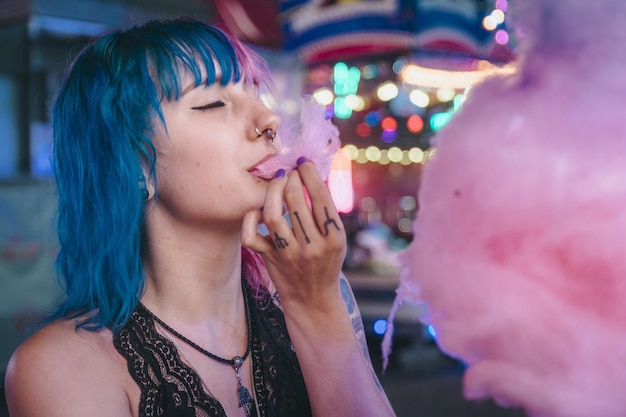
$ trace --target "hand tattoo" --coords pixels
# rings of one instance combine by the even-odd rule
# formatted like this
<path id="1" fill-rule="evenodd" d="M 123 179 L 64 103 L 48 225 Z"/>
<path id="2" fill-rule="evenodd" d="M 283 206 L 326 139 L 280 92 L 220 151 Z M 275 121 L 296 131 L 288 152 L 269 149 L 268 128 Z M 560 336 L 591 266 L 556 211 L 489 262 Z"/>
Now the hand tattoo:
<path id="1" fill-rule="evenodd" d="M 323 225 L 325 233 L 325 236 L 328 236 L 329 232 L 329 225 L 332 223 L 339 232 L 341 230 L 337 224 L 336 220 L 331 218 L 330 218 L 327 207 L 324 207 L 325 214 L 326 216 L 326 220 L 324 224 Z"/>
<path id="2" fill-rule="evenodd" d="M 306 243 L 310 243 L 310 239 L 307 234 L 302 224 L 301 220 L 297 211 L 294 211 L 294 215 L 296 218 L 301 229 L 304 234 L 305 239 Z"/>
<path id="3" fill-rule="evenodd" d="M 277 247 L 281 249 L 283 249 L 290 245 L 289 244 L 286 239 L 281 237 L 276 233 L 278 232 L 274 232 L 274 241 Z"/>

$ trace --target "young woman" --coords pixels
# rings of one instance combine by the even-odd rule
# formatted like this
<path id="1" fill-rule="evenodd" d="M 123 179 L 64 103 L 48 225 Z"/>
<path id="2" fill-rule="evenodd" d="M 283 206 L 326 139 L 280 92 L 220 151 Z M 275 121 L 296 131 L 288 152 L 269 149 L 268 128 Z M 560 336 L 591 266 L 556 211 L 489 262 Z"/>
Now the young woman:
<path id="1" fill-rule="evenodd" d="M 216 28 L 191 19 L 152 22 L 104 36 L 88 46 L 75 60 L 61 88 L 53 110 L 54 161 L 58 191 L 58 232 L 61 249 L 56 263 L 67 296 L 51 322 L 21 345 L 11 359 L 6 379 L 6 396 L 12 417 L 133 416 L 389 416 L 394 414 L 374 375 L 364 342 L 359 314 L 340 270 L 345 252 L 345 232 L 326 187 L 312 163 L 301 157 L 294 171 L 279 170 L 271 181 L 260 177 L 255 168 L 278 152 L 280 118 L 260 101 L 259 92 L 269 81 L 266 64 L 253 52 Z M 282 214 L 284 210 L 297 221 L 292 229 Z M 270 235 L 256 233 L 259 223 L 265 223 Z"/>

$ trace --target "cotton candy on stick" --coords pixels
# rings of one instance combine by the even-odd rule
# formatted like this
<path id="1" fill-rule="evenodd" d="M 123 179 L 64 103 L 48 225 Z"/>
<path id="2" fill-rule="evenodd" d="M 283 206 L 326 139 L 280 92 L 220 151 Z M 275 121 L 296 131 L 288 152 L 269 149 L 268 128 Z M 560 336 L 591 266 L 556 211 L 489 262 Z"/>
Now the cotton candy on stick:
<path id="1" fill-rule="evenodd" d="M 530 416 L 553 417 L 626 416 L 626 266 L 626 72 L 622 69 L 626 58 L 626 2 L 619 0 L 582 1 L 578 0 L 556 1 L 525 0 L 511 11 L 520 31 L 521 57 L 516 75 L 491 78 L 473 89 L 459 112 L 437 137 L 435 157 L 425 165 L 418 197 L 421 206 L 414 224 L 415 238 L 401 259 L 405 267 L 395 307 L 404 302 L 426 302 L 429 311 L 425 321 L 434 326 L 441 349 L 468 364 L 464 379 L 465 396 L 472 399 L 492 397 L 502 404 L 522 406 Z"/>
<path id="2" fill-rule="evenodd" d="M 304 96 L 299 103 L 299 112 L 292 121 L 285 120 L 284 127 L 279 130 L 279 134 L 281 141 L 281 149 L 277 156 L 260 165 L 256 169 L 258 175 L 265 178 L 272 178 L 277 170 L 282 168 L 288 172 L 296 168 L 298 158 L 304 157 L 313 162 L 323 180 L 327 178 L 329 174 L 333 157 L 340 147 L 340 142 L 338 129 L 326 115 L 325 107 L 321 105 L 310 96 Z"/>

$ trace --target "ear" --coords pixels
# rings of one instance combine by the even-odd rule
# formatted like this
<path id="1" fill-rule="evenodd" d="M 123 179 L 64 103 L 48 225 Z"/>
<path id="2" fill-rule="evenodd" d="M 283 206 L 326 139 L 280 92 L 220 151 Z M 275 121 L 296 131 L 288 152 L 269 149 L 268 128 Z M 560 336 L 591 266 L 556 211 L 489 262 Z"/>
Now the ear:
<path id="1" fill-rule="evenodd" d="M 141 163 L 141 172 L 139 180 L 139 189 L 141 194 L 141 198 L 143 201 L 147 201 L 153 198 L 155 194 L 154 178 L 149 174 L 149 168 L 146 163 Z"/>

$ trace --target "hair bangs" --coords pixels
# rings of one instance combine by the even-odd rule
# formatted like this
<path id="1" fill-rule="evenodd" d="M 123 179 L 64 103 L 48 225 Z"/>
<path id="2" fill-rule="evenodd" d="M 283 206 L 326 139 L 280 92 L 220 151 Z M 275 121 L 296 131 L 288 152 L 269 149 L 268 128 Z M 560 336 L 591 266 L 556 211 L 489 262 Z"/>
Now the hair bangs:
<path id="1" fill-rule="evenodd" d="M 219 29 L 188 18 L 182 18 L 165 22 L 151 22 L 145 25 L 147 38 L 151 38 L 151 46 L 147 51 L 148 60 L 157 89 L 160 93 L 161 98 L 169 101 L 178 99 L 187 86 L 182 85 L 183 75 L 191 75 L 194 81 L 193 88 L 202 85 L 211 86 L 217 82 L 224 86 L 231 82 L 239 82 L 243 80 L 260 85 L 270 85 L 269 69 L 264 59 L 251 49 L 233 37 Z"/>

